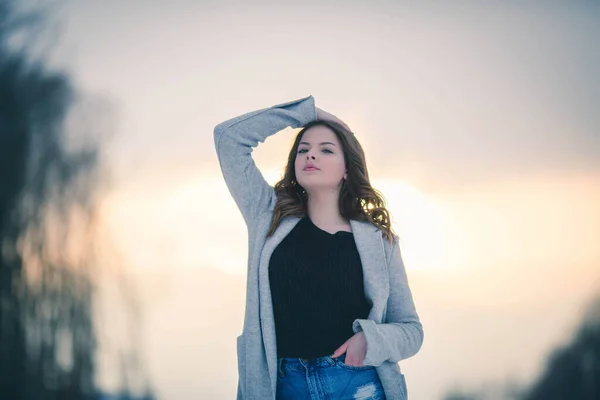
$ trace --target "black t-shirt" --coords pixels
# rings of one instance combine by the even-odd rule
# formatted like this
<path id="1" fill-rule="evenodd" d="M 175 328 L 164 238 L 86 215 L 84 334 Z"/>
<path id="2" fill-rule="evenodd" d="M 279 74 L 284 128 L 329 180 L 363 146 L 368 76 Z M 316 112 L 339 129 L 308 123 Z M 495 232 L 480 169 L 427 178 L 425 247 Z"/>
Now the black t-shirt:
<path id="1" fill-rule="evenodd" d="M 319 228 L 305 215 L 275 249 L 269 261 L 269 278 L 273 305 L 277 344 L 278 357 L 291 357 L 312 358 L 330 355 L 349 338 L 353 336 L 352 323 L 357 318 L 366 319 L 371 307 L 364 294 L 363 272 L 360 258 L 352 232 L 341 231 L 331 234 Z"/>

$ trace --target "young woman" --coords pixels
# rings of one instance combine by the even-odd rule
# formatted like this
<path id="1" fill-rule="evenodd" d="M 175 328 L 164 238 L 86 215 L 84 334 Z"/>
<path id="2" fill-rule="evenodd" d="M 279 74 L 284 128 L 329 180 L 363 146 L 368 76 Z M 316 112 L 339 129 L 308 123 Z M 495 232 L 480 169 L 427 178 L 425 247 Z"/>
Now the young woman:
<path id="1" fill-rule="evenodd" d="M 423 342 L 423 329 L 413 301 L 399 247 L 399 238 L 391 229 L 390 218 L 382 196 L 370 184 L 363 150 L 348 126 L 333 115 L 315 107 L 314 97 L 308 97 L 244 114 L 219 124 L 214 129 L 215 146 L 225 182 L 247 225 L 249 245 L 244 331 L 237 339 L 238 371 L 238 400 L 293 399 L 407 399 L 406 382 L 397 362 L 417 354 Z M 290 126 L 294 128 L 303 127 L 297 135 L 290 151 L 283 178 L 272 187 L 266 182 L 251 157 L 253 149 L 270 136 Z"/>

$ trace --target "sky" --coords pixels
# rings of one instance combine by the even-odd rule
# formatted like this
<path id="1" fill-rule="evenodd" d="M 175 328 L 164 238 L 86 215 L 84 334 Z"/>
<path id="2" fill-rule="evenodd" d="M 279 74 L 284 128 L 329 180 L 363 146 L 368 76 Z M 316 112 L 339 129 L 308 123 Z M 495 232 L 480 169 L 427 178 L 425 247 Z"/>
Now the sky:
<path id="1" fill-rule="evenodd" d="M 102 203 L 103 240 L 117 251 L 139 293 L 143 312 L 140 340 L 151 381 L 160 399 L 233 398 L 237 380 L 235 341 L 243 326 L 247 245 L 246 226 L 222 178 L 214 147 L 213 128 L 218 123 L 247 112 L 312 95 L 318 107 L 336 115 L 350 125 L 365 150 L 372 185 L 383 193 L 399 236 L 411 288 L 426 335 L 418 354 L 400 362 L 412 400 L 440 399 L 452 387 L 472 388 L 513 378 L 527 384 L 539 374 L 550 351 L 568 341 L 593 293 L 600 293 L 600 93 L 600 47 L 600 3 L 591 1 L 529 3 L 505 2 L 327 2 L 293 2 L 87 1 L 61 0 L 51 14 L 57 40 L 50 61 L 55 68 L 67 71 L 83 96 L 102 106 L 100 126 L 106 127 L 104 149 L 114 182 Z M 296 131 L 290 127 L 269 138 L 252 153 L 257 164 L 271 185 L 278 180 Z M 109 337 L 119 324 L 111 315 L 111 295 L 106 295 L 102 328 Z M 113 365 L 101 364 L 99 382 L 109 390 L 117 385 Z M 113 291 L 118 274 L 105 274 L 103 291 Z"/>

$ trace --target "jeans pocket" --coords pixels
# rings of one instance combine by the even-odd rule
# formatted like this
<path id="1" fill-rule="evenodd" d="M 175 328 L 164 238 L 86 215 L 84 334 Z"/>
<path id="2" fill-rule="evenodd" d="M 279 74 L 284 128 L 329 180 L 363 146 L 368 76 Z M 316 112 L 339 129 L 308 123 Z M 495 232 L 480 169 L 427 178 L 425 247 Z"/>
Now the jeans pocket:
<path id="1" fill-rule="evenodd" d="M 347 365 L 345 362 L 345 353 L 337 358 L 333 359 L 339 367 L 344 368 L 350 370 L 358 371 L 374 369 L 376 367 L 369 365 L 355 366 Z"/>

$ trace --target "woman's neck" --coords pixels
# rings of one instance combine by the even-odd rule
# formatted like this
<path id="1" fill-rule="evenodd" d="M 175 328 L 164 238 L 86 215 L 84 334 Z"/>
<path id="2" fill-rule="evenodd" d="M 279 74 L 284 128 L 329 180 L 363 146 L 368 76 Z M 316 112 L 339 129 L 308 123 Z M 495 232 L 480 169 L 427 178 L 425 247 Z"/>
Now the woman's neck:
<path id="1" fill-rule="evenodd" d="M 339 192 L 333 192 L 310 194 L 308 198 L 308 214 L 312 222 L 319 226 L 328 227 L 348 226 L 349 222 L 348 220 L 342 217 L 339 211 Z"/>

